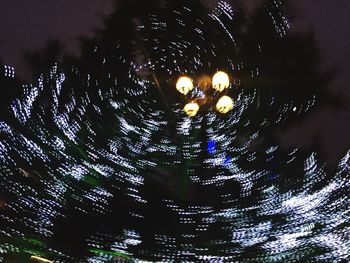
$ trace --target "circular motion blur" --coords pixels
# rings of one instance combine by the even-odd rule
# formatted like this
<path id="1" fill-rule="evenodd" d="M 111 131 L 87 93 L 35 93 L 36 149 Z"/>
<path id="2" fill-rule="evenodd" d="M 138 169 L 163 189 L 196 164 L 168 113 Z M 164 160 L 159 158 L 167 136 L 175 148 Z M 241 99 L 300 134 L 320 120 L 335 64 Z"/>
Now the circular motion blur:
<path id="1" fill-rule="evenodd" d="M 54 63 L 41 72 L 33 83 L 21 83 L 11 66 L 3 65 L 0 80 L 2 91 L 0 120 L 0 262 L 86 262 L 90 263 L 121 262 L 349 262 L 349 169 L 350 153 L 346 153 L 333 170 L 329 169 L 312 141 L 307 147 L 286 147 L 280 134 L 291 127 L 297 127 L 314 111 L 320 108 L 327 95 L 325 91 L 331 79 L 319 71 L 320 58 L 313 37 L 306 33 L 300 34 L 290 30 L 288 1 L 263 0 L 261 5 L 248 14 L 239 1 L 221 1 L 211 10 L 199 0 L 132 0 L 117 0 L 114 11 L 105 20 L 104 28 L 95 32 L 94 37 L 82 41 L 81 56 L 77 58 L 65 57 L 62 63 Z M 42 65 L 42 56 L 33 65 Z"/>

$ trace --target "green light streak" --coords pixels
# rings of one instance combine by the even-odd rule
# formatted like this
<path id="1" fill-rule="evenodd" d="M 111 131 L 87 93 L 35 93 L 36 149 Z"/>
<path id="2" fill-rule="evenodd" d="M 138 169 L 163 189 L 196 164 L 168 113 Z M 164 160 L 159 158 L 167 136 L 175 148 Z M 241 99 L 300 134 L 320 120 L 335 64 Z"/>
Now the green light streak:
<path id="1" fill-rule="evenodd" d="M 45 243 L 41 241 L 36 239 L 24 238 L 24 239 L 33 244 L 36 245 L 43 247 L 47 247 L 47 245 Z"/>

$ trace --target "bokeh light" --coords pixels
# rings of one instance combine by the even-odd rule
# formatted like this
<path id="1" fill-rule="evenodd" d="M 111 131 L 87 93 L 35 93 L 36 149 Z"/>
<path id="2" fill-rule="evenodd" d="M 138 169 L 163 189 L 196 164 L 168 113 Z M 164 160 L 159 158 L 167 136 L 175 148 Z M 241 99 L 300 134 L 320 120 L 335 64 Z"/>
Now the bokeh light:
<path id="1" fill-rule="evenodd" d="M 0 262 L 26 262 L 31 258 L 59 262 L 348 262 L 350 252 L 349 225 L 350 151 L 341 159 L 334 174 L 328 174 L 318 152 L 314 150 L 299 148 L 283 148 L 273 136 L 277 129 L 290 122 L 295 123 L 316 107 L 318 99 L 310 83 L 319 83 L 317 74 L 309 67 L 313 63 L 294 63 L 296 57 L 285 63 L 291 53 L 288 48 L 304 46 L 299 36 L 295 39 L 288 35 L 290 25 L 280 1 L 267 1 L 252 20 L 247 21 L 239 8 L 221 0 L 214 10 L 201 9 L 197 1 L 179 1 L 153 8 L 150 4 L 129 21 L 126 11 L 135 10 L 134 1 L 126 1 L 127 9 L 116 11 L 106 23 L 106 28 L 84 46 L 82 56 L 76 64 L 53 65 L 32 84 L 21 84 L 15 80 L 13 67 L 5 66 L 1 80 L 1 87 L 20 90 L 17 95 L 9 92 L 0 114 Z M 235 77 L 235 87 L 230 87 L 225 76 L 219 87 L 234 93 L 234 107 L 230 99 L 223 109 L 224 115 L 208 110 L 196 115 L 199 105 L 191 104 L 187 111 L 192 118 L 183 113 L 182 103 L 172 95 L 178 93 L 171 83 L 175 76 L 184 75 L 195 76 L 196 72 L 206 72 L 214 68 L 224 68 Z M 186 79 L 183 91 L 192 89 Z M 193 92 L 200 97 L 201 91 L 193 87 Z M 139 45 L 130 37 L 140 37 Z"/>

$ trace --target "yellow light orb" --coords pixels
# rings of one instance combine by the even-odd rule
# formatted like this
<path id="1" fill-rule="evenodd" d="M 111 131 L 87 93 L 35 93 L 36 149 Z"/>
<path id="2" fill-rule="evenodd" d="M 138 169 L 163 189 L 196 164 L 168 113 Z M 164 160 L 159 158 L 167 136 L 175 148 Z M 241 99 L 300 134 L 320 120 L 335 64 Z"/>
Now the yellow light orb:
<path id="1" fill-rule="evenodd" d="M 191 102 L 187 104 L 186 104 L 184 108 L 185 113 L 189 116 L 192 117 L 196 115 L 199 109 L 199 105 L 195 102 Z"/>
<path id="2" fill-rule="evenodd" d="M 229 77 L 226 73 L 222 71 L 218 71 L 213 77 L 212 81 L 212 85 L 214 89 L 220 92 L 224 91 L 223 90 L 228 88 L 230 84 Z"/>
<path id="3" fill-rule="evenodd" d="M 193 88 L 194 87 L 193 84 L 192 80 L 189 77 L 183 76 L 179 78 L 176 85 L 176 89 L 181 93 L 184 95 L 188 95 L 186 94 L 191 91 Z"/>
<path id="4" fill-rule="evenodd" d="M 224 95 L 218 101 L 216 105 L 216 108 L 218 112 L 222 113 L 226 113 L 233 109 L 233 101 L 231 97 Z"/>

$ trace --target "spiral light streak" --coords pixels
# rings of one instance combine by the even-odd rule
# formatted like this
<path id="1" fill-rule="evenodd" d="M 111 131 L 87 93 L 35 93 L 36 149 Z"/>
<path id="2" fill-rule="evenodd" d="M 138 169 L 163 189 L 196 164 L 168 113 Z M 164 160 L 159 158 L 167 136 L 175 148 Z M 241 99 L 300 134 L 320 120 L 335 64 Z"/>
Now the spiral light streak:
<path id="1" fill-rule="evenodd" d="M 195 262 L 344 262 L 349 260 L 350 250 L 349 226 L 350 152 L 340 161 L 336 174 L 328 176 L 316 152 L 303 153 L 299 148 L 286 150 L 274 143 L 258 144 L 265 139 L 265 130 L 291 117 L 295 118 L 312 109 L 317 98 L 313 96 L 303 104 L 296 101 L 281 103 L 273 96 L 267 101 L 261 101 L 257 89 L 246 91 L 238 85 L 232 110 L 224 116 L 209 111 L 190 118 L 183 113 L 179 101 L 170 105 L 171 116 L 157 97 L 156 83 L 139 75 L 142 70 L 161 69 L 172 77 L 182 74 L 193 74 L 204 65 L 212 64 L 221 47 L 206 43 L 207 23 L 215 23 L 214 34 L 222 35 L 225 45 L 236 45 L 236 32 L 231 32 L 229 23 L 235 23 L 235 8 L 222 0 L 216 9 L 205 17 L 196 17 L 188 7 L 171 12 L 176 16 L 176 25 L 181 29 L 173 41 L 164 47 L 164 37 L 168 24 L 156 15 L 151 15 L 147 25 L 139 25 L 139 31 L 149 30 L 153 35 L 146 39 L 158 59 L 143 63 L 129 62 L 127 74 L 105 70 L 105 79 L 98 79 L 93 73 L 85 75 L 75 66 L 69 72 L 56 64 L 34 84 L 21 86 L 23 93 L 8 106 L 8 115 L 0 115 L 0 186 L 4 194 L 0 196 L 0 262 L 4 262 L 8 256 L 40 259 L 44 262 Z M 279 9 L 280 1 L 274 1 L 267 9 L 274 31 L 280 39 L 287 35 L 289 24 L 284 15 L 269 9 Z M 265 73 L 259 66 L 224 57 L 225 66 L 234 73 L 248 72 L 251 80 Z M 128 63 L 121 50 L 116 47 L 113 63 Z M 196 40 L 194 46 L 183 35 L 188 29 Z M 278 110 L 261 117 L 256 114 L 271 107 Z M 6 65 L 5 77 L 13 78 L 14 70 Z M 194 26 L 189 27 L 186 16 L 193 16 Z M 188 57 L 188 49 L 196 50 L 194 59 Z M 106 57 L 99 66 L 108 65 L 110 57 Z M 264 51 L 257 43 L 256 47 L 262 55 Z M 212 55 L 212 62 L 203 58 Z M 71 251 L 65 242 L 74 246 Z"/>

